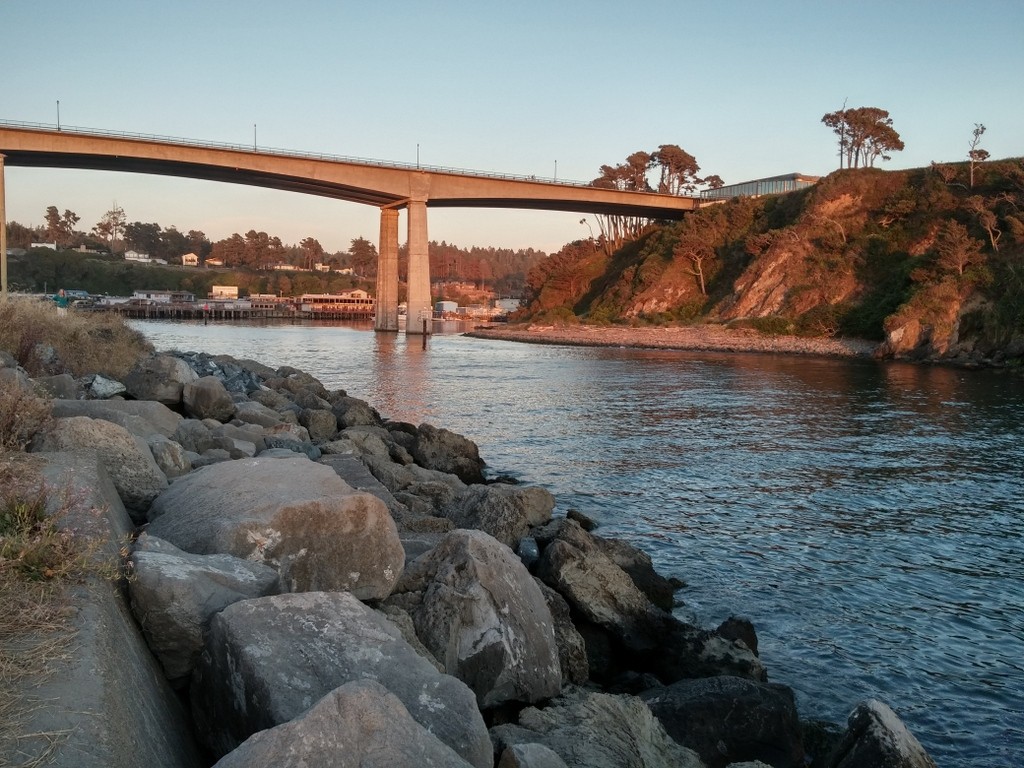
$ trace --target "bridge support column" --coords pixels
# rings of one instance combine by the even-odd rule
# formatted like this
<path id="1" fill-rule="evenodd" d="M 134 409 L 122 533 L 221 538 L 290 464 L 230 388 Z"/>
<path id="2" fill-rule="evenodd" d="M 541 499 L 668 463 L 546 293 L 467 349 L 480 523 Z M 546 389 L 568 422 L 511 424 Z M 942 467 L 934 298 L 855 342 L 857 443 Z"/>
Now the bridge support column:
<path id="1" fill-rule="evenodd" d="M 398 332 L 398 248 L 399 210 L 392 208 L 382 208 L 381 213 L 375 309 L 375 331 Z"/>
<path id="2" fill-rule="evenodd" d="M 6 301 L 8 294 L 7 246 L 6 223 L 5 195 L 4 176 L 4 155 L 0 153 L 0 301 Z"/>
<path id="3" fill-rule="evenodd" d="M 430 284 L 426 201 L 412 199 L 407 203 L 408 223 L 408 241 L 409 259 L 406 333 L 430 333 L 432 329 L 432 312 Z"/>

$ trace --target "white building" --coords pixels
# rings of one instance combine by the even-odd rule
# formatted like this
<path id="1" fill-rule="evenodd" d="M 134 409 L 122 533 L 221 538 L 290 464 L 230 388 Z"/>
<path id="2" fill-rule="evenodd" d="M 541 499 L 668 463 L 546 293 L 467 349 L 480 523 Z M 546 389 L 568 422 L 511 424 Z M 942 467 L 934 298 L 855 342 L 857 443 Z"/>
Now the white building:
<path id="1" fill-rule="evenodd" d="M 181 256 L 183 266 L 197 267 L 199 262 L 199 258 L 197 254 L 193 253 L 188 253 Z"/>
<path id="2" fill-rule="evenodd" d="M 125 260 L 142 263 L 150 263 L 151 261 L 149 254 L 135 251 L 136 250 L 128 250 L 124 252 L 123 257 Z"/>

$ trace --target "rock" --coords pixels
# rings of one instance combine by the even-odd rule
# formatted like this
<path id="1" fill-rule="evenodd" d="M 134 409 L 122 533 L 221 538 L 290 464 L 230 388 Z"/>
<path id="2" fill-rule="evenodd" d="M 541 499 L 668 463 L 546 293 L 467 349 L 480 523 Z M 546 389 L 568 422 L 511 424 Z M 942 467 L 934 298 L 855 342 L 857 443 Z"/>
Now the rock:
<path id="1" fill-rule="evenodd" d="M 150 450 L 157 464 L 169 480 L 189 473 L 192 469 L 192 463 L 186 450 L 179 444 L 161 435 L 150 435 L 147 440 Z"/>
<path id="2" fill-rule="evenodd" d="M 542 525 L 550 520 L 555 498 L 546 490 L 538 487 L 515 487 L 503 485 L 476 485 L 469 487 L 443 508 L 442 514 L 461 528 L 472 528 L 485 531 L 513 549 L 532 526 Z"/>
<path id="3" fill-rule="evenodd" d="M 593 519 L 576 509 L 569 509 L 566 513 L 566 518 L 574 521 L 579 524 L 582 529 L 588 532 L 592 532 L 597 527 L 597 523 Z"/>
<path id="4" fill-rule="evenodd" d="M 350 455 L 335 455 L 321 456 L 317 462 L 332 468 L 338 476 L 354 489 L 370 493 L 379 498 L 386 504 L 393 517 L 398 523 L 397 516 L 404 511 L 404 505 L 397 501 L 390 491 L 374 477 L 360 460 Z"/>
<path id="5" fill-rule="evenodd" d="M 133 434 L 145 439 L 154 434 L 160 434 L 173 439 L 179 425 L 182 421 L 181 415 L 173 411 L 165 405 L 154 401 L 96 400 L 53 400 L 53 413 L 55 417 L 85 416 L 112 422 L 123 427 Z"/>
<path id="6" fill-rule="evenodd" d="M 336 417 L 330 410 L 314 409 L 304 409 L 299 416 L 299 423 L 307 429 L 311 441 L 316 442 L 328 441 L 338 432 L 338 425 Z"/>
<path id="7" fill-rule="evenodd" d="M 154 401 L 168 405 L 176 405 L 182 402 L 184 384 L 193 382 L 198 378 L 192 369 L 182 360 L 170 354 L 156 354 L 138 362 L 125 378 L 123 382 L 129 395 L 137 400 Z"/>
<path id="8" fill-rule="evenodd" d="M 782 685 L 758 682 L 731 676 L 719 676 L 692 680 L 682 680 L 667 686 L 647 691 L 640 696 L 663 725 L 672 738 L 697 752 L 709 768 L 722 768 L 731 763 L 746 760 L 760 760 L 778 768 L 804 768 L 804 754 L 801 727 L 792 690 Z"/>
<path id="9" fill-rule="evenodd" d="M 310 461 L 315 461 L 321 457 L 322 453 L 317 447 L 308 441 L 304 442 L 287 437 L 277 436 L 266 436 L 263 440 L 264 445 L 266 446 L 265 450 L 284 449 L 296 454 L 300 454 Z"/>
<path id="10" fill-rule="evenodd" d="M 88 386 L 87 391 L 90 396 L 94 399 L 103 400 L 125 393 L 128 389 L 121 382 L 105 377 L 99 374 L 95 374 Z"/>
<path id="11" fill-rule="evenodd" d="M 202 421 L 194 419 L 183 419 L 179 423 L 170 438 L 179 443 L 185 450 L 200 454 L 213 447 L 213 440 L 211 431 Z"/>
<path id="12" fill-rule="evenodd" d="M 139 539 L 132 554 L 133 578 L 129 580 L 128 587 L 133 612 L 151 649 L 160 662 L 168 679 L 174 681 L 189 676 L 202 649 L 203 633 L 212 615 L 236 601 L 277 593 L 279 577 L 273 569 L 226 555 L 198 555 L 185 552 L 145 532 Z"/>
<path id="13" fill-rule="evenodd" d="M 400 700 L 379 684 L 370 680 L 359 680 L 342 685 L 329 693 L 309 710 L 288 722 L 255 734 L 217 763 L 214 768 L 305 768 L 309 766 L 331 766 L 335 768 L 357 768 L 413 766 L 428 768 L 469 768 L 470 764 L 412 718 Z"/>
<path id="14" fill-rule="evenodd" d="M 480 458 L 477 445 L 464 437 L 445 429 L 437 428 L 425 423 L 419 426 L 415 442 L 410 451 L 418 464 L 424 467 L 456 475 L 467 484 L 482 483 L 484 479 L 483 471 L 484 463 Z"/>
<path id="15" fill-rule="evenodd" d="M 52 376 L 43 376 L 37 377 L 33 380 L 35 384 L 46 396 L 57 399 L 77 400 L 79 393 L 79 389 L 74 378 L 69 374 L 65 373 Z"/>
<path id="16" fill-rule="evenodd" d="M 423 596 L 418 607 L 412 613 L 417 635 L 434 657 L 444 664 L 446 672 L 459 678 L 475 692 L 480 707 L 487 709 L 512 701 L 532 703 L 557 695 L 563 685 L 553 622 L 542 592 L 513 552 L 490 536 L 480 531 L 459 530 L 449 533 L 435 548 L 410 565 L 396 589 L 397 593 L 416 592 Z"/>
<path id="17" fill-rule="evenodd" d="M 239 421 L 264 427 L 272 427 L 282 422 L 282 417 L 280 413 L 263 403 L 254 401 L 245 401 L 236 404 L 234 418 Z M 283 399 L 280 395 L 273 394 Z"/>
<path id="18" fill-rule="evenodd" d="M 472 691 L 457 679 L 439 673 L 404 641 L 399 630 L 386 619 L 346 592 L 312 592 L 266 597 L 234 603 L 213 617 L 202 657 L 193 677 L 192 700 L 199 736 L 218 755 L 224 755 L 254 733 L 294 719 L 339 686 L 358 680 L 374 680 L 397 697 L 415 720 L 472 765 L 487 768 L 493 765 L 492 748 Z"/>
<path id="19" fill-rule="evenodd" d="M 541 744 L 529 743 L 509 746 L 503 751 L 497 764 L 497 768 L 567 768 L 566 763 L 551 749 Z"/>
<path id="20" fill-rule="evenodd" d="M 576 623 L 586 640 L 588 655 L 591 661 L 591 677 L 606 678 L 624 670 L 650 671 L 666 682 L 673 682 L 682 678 L 729 674 L 757 680 L 766 680 L 765 668 L 746 646 L 682 622 L 652 603 L 627 574 L 606 555 L 593 536 L 584 531 L 573 521 L 563 520 L 535 531 L 538 541 L 544 548 L 536 568 L 537 577 L 559 592 L 579 615 L 592 625 L 591 631 L 603 630 L 616 647 L 602 648 L 599 638 L 588 635 L 582 622 Z M 620 669 L 607 667 L 613 661 Z"/>
<path id="21" fill-rule="evenodd" d="M 359 599 L 381 599 L 389 595 L 404 566 L 404 554 L 394 523 L 383 502 L 369 494 L 354 491 L 329 468 L 298 457 L 285 459 L 256 457 L 211 465 L 179 479 L 155 501 L 151 510 L 149 532 L 189 552 L 203 554 L 224 553 L 276 567 L 285 591 L 326 590 L 351 590 Z"/>
<path id="22" fill-rule="evenodd" d="M 731 616 L 720 624 L 715 633 L 728 640 L 740 641 L 756 655 L 758 654 L 758 640 L 755 628 L 752 622 L 747 618 Z"/>
<path id="23" fill-rule="evenodd" d="M 122 427 L 110 422 L 80 416 L 55 419 L 49 430 L 36 436 L 29 448 L 33 451 L 71 451 L 96 450 L 124 505 L 137 523 L 144 521 L 146 511 L 154 499 L 169 486 L 167 478 L 157 464 L 147 444 L 140 438 L 131 434 Z"/>
<path id="24" fill-rule="evenodd" d="M 36 764 L 29 756 L 44 756 L 38 763 L 63 768 L 127 768 L 142 765 L 152 768 L 199 768 L 205 764 L 195 744 L 186 712 L 165 678 L 132 618 L 122 586 L 104 576 L 92 575 L 84 583 L 70 584 L 63 599 L 69 608 L 53 618 L 68 625 L 57 631 L 73 639 L 68 650 L 49 649 L 46 679 L 30 678 L 32 689 L 25 691 L 27 701 L 13 741 L 5 728 L 0 737 L 0 761 L 14 765 Z M 132 527 L 104 467 L 94 454 L 55 453 L 27 456 L 23 468 L 45 462 L 41 470 L 47 483 L 66 490 L 75 503 L 65 509 L 61 524 L 100 539 L 101 551 L 116 557 L 126 531 Z M 11 695 L 5 679 L 5 700 Z"/>
<path id="25" fill-rule="evenodd" d="M 535 582 L 540 588 L 552 617 L 563 683 L 572 683 L 578 685 L 586 683 L 589 677 L 589 667 L 586 644 L 582 636 L 572 621 L 569 605 L 559 593 L 536 578 Z"/>
<path id="26" fill-rule="evenodd" d="M 539 743 L 554 751 L 569 768 L 704 768 L 698 754 L 674 742 L 643 702 L 632 696 L 617 696 L 574 689 L 554 700 L 544 709 L 528 707 L 520 713 L 518 726 L 496 726 L 490 731 L 502 750 L 516 744 Z"/>
<path id="27" fill-rule="evenodd" d="M 379 414 L 364 401 L 349 397 L 340 397 L 331 405 L 338 424 L 341 429 L 357 426 L 364 426 L 381 425 Z"/>
<path id="28" fill-rule="evenodd" d="M 228 422 L 235 413 L 235 405 L 233 400 L 221 380 L 214 376 L 206 376 L 184 384 L 182 393 L 182 397 L 185 413 L 191 417 L 199 419 L 211 418 L 221 422 Z"/>
<path id="29" fill-rule="evenodd" d="M 827 763 L 830 768 L 935 768 L 935 763 L 891 708 L 879 700 L 871 699 L 857 705 L 849 717 L 847 731 Z"/>
<path id="30" fill-rule="evenodd" d="M 648 554 L 625 541 L 594 536 L 593 539 L 601 551 L 626 572 L 637 587 L 656 605 L 663 610 L 672 611 L 675 602 L 674 595 L 681 584 L 666 578 L 657 573 Z M 581 525 L 584 531 L 589 530 L 585 525 Z"/>

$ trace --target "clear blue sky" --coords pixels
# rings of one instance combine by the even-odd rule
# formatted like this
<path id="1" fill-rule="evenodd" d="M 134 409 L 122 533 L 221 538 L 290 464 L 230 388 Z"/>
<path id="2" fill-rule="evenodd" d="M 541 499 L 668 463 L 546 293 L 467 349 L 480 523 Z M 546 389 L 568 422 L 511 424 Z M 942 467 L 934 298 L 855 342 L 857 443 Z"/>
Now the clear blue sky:
<path id="1" fill-rule="evenodd" d="M 676 143 L 696 157 L 704 174 L 716 173 L 728 183 L 794 171 L 824 175 L 836 166 L 834 136 L 819 119 L 844 104 L 888 109 L 907 149 L 882 166 L 895 169 L 964 159 L 975 122 L 988 126 L 982 145 L 995 158 L 1024 156 L 1024 0 L 846 2 L 637 0 L 354 2 L 347 0 L 93 0 L 0 0 L 0 119 L 55 123 L 59 99 L 61 124 L 251 145 L 254 125 L 260 146 L 414 162 L 418 148 L 422 164 L 547 176 L 586 181 L 635 151 Z M 378 238 L 378 212 L 373 208 L 294 194 L 222 184 L 114 173 L 7 168 L 8 219 L 40 225 L 47 205 L 75 210 L 88 230 L 116 200 L 130 220 L 204 231 L 214 240 L 255 227 L 292 243 L 314 236 L 330 251 L 347 248 L 352 237 Z M 578 214 L 447 209 L 430 211 L 429 238 L 458 244 L 553 250 L 588 233 Z"/>

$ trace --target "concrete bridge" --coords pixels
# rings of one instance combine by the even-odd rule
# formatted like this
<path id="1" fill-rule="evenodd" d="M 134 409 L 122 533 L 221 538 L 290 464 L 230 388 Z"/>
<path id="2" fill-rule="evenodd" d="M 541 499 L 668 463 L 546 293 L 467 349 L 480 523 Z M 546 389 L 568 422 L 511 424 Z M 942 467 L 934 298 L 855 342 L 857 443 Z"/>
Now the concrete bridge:
<path id="1" fill-rule="evenodd" d="M 417 333 L 424 327 L 421 320 L 431 316 L 427 207 L 480 207 L 548 210 L 677 220 L 698 206 L 697 198 L 605 189 L 577 183 L 395 163 L 220 144 L 85 129 L 0 121 L 0 250 L 3 290 L 6 296 L 6 249 L 3 166 L 47 167 L 138 172 L 244 184 L 315 195 L 375 206 L 381 210 L 377 294 L 377 330 L 398 331 L 398 272 L 399 210 L 406 209 L 409 259 L 407 332 Z"/>

